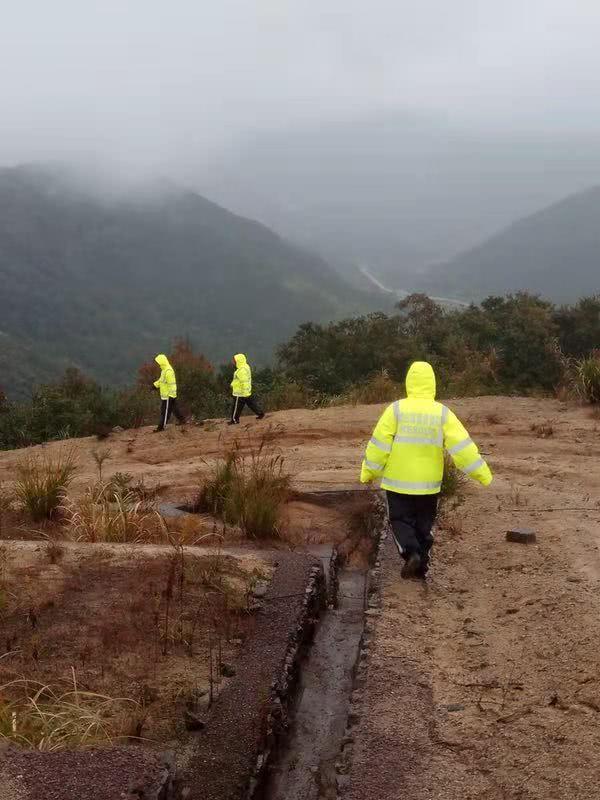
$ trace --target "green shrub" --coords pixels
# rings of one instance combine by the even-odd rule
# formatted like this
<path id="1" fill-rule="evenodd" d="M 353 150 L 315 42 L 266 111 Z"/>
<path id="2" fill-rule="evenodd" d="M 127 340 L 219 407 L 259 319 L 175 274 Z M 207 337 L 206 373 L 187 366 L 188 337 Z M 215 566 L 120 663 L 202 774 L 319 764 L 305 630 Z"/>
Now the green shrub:
<path id="1" fill-rule="evenodd" d="M 265 409 L 272 411 L 311 407 L 313 405 L 314 395 L 304 387 L 293 381 L 278 381 L 272 388 L 272 389 L 260 397 Z"/>
<path id="2" fill-rule="evenodd" d="M 65 451 L 54 458 L 45 456 L 40 458 L 31 455 L 16 467 L 17 479 L 14 490 L 17 501 L 35 523 L 53 519 L 64 502 L 67 490 L 74 477 L 76 470 L 76 465 L 72 451 Z"/>
<path id="3" fill-rule="evenodd" d="M 590 356 L 577 362 L 575 375 L 576 387 L 579 394 L 585 401 L 592 404 L 596 404 L 600 403 L 600 351 L 594 351 Z"/>
<path id="4" fill-rule="evenodd" d="M 367 404 L 373 404 L 387 402 L 391 402 L 405 395 L 403 387 L 398 383 L 391 379 L 386 369 L 383 369 L 378 372 L 370 376 L 365 382 L 360 384 L 341 396 L 340 402 L 345 403 L 350 403 L 354 405 Z"/>
<path id="5" fill-rule="evenodd" d="M 157 390 L 151 391 L 141 387 L 136 388 L 123 390 L 118 394 L 115 418 L 115 424 L 125 429 L 136 428 L 154 422 L 158 415 Z"/>
<path id="6" fill-rule="evenodd" d="M 222 461 L 218 462 L 213 475 L 204 482 L 192 506 L 194 511 L 205 512 L 222 517 L 224 514 L 226 502 L 232 491 L 232 486 L 235 479 L 236 470 L 239 453 L 234 449 L 228 453 Z"/>
<path id="7" fill-rule="evenodd" d="M 443 504 L 450 502 L 455 505 L 459 505 L 464 500 L 464 490 L 468 479 L 462 471 L 457 468 L 449 453 L 444 453 L 444 470 L 440 495 L 440 502 Z"/>

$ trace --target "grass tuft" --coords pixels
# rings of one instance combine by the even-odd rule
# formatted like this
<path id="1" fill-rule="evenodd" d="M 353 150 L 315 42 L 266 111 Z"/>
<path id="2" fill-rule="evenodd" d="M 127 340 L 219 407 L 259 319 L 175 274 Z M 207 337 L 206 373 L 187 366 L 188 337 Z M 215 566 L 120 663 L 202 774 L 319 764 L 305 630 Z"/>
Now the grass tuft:
<path id="1" fill-rule="evenodd" d="M 267 539 L 280 537 L 281 513 L 289 492 L 290 479 L 284 468 L 284 458 L 272 449 L 268 430 L 256 446 L 251 441 L 247 450 L 243 452 L 238 441 L 222 461 L 218 464 L 212 477 L 204 482 L 193 505 L 195 510 L 207 512 L 222 518 L 226 523 L 239 526 L 248 539 Z"/>
<path id="2" fill-rule="evenodd" d="M 25 679 L 14 680 L 0 687 L 0 741 L 27 748 L 53 752 L 66 749 L 74 749 L 113 744 L 115 740 L 126 736 L 131 728 L 131 718 L 138 715 L 141 709 L 138 703 L 129 699 L 109 697 L 105 695 L 79 690 L 74 676 L 73 687 L 66 690 Z"/>
<path id="3" fill-rule="evenodd" d="M 76 502 L 65 507 L 65 514 L 68 520 L 68 530 L 71 537 L 77 541 L 131 543 L 154 540 L 161 526 L 160 516 L 132 493 L 110 495 L 105 485 L 92 487 Z"/>
<path id="4" fill-rule="evenodd" d="M 575 370 L 575 384 L 578 394 L 587 402 L 591 404 L 600 404 L 600 351 L 596 350 L 588 357 L 579 361 L 576 365 Z"/>
<path id="5" fill-rule="evenodd" d="M 24 510 L 34 522 L 41 522 L 54 519 L 58 513 L 66 497 L 67 490 L 73 479 L 76 471 L 76 463 L 72 451 L 65 451 L 54 458 L 46 456 L 39 458 L 31 455 L 18 465 L 16 469 L 17 475 L 14 492 L 17 500 Z"/>
<path id="6" fill-rule="evenodd" d="M 553 421 L 546 421 L 538 423 L 531 423 L 530 430 L 539 438 L 551 438 L 554 434 L 554 428 Z"/>
<path id="7" fill-rule="evenodd" d="M 440 499 L 443 504 L 452 501 L 454 505 L 458 505 L 462 503 L 464 499 L 464 490 L 468 479 L 462 471 L 457 468 L 449 453 L 444 453 L 444 470 L 440 495 Z"/>

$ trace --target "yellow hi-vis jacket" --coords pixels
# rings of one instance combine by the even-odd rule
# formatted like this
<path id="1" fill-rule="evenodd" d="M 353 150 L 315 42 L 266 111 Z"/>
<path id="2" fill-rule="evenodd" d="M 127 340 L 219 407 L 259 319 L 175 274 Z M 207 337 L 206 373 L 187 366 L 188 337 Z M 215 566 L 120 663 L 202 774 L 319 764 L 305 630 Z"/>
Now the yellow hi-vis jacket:
<path id="1" fill-rule="evenodd" d="M 155 359 L 156 363 L 161 367 L 161 373 L 159 379 L 154 382 L 154 386 L 160 390 L 160 396 L 162 400 L 177 397 L 177 387 L 175 373 L 166 355 L 158 354 Z"/>
<path id="2" fill-rule="evenodd" d="M 252 393 L 252 384 L 251 369 L 244 354 L 236 354 L 234 357 L 236 368 L 231 384 L 232 394 L 235 397 L 249 397 Z"/>
<path id="3" fill-rule="evenodd" d="M 367 446 L 361 472 L 361 482 L 365 483 L 381 478 L 381 488 L 403 494 L 423 495 L 440 493 L 444 467 L 444 447 L 448 452 L 459 469 L 485 486 L 492 482 L 492 473 L 463 425 L 451 410 L 435 400 L 436 384 L 434 371 L 428 362 L 415 362 L 409 369 L 406 380 L 407 398 L 393 403 L 382 414 Z"/>

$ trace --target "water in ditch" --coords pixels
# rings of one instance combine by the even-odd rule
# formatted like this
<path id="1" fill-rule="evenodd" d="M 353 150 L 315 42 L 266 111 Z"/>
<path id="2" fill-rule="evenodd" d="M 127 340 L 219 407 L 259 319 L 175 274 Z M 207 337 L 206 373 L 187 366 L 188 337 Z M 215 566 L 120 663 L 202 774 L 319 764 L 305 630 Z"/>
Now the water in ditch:
<path id="1" fill-rule="evenodd" d="M 362 570 L 349 568 L 339 571 L 338 609 L 328 609 L 324 615 L 317 630 L 311 650 L 303 667 L 298 699 L 289 736 L 284 749 L 272 770 L 263 797 L 267 800 L 336 800 L 335 764 L 339 756 L 346 725 L 353 682 L 353 673 L 364 625 L 364 600 L 366 573 Z"/>

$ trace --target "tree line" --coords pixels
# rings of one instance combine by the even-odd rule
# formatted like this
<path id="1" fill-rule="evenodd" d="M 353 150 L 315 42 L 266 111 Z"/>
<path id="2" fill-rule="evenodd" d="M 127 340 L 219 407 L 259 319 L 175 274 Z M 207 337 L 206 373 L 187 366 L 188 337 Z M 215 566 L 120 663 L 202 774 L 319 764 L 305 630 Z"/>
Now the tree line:
<path id="1" fill-rule="evenodd" d="M 399 395 L 407 368 L 413 360 L 426 359 L 436 368 L 439 396 L 473 396 L 485 394 L 576 395 L 590 402 L 600 402 L 600 295 L 584 298 L 574 305 L 559 306 L 526 292 L 491 298 L 459 311 L 446 309 L 423 294 L 412 294 L 397 304 L 393 314 L 380 312 L 326 324 L 303 323 L 291 339 L 279 347 L 273 365 L 254 371 L 254 387 L 268 409 L 321 406 L 340 402 L 383 402 Z M 155 420 L 156 394 L 152 384 L 156 377 L 156 364 L 151 360 L 140 366 L 135 384 L 123 389 L 106 388 L 72 368 L 56 381 L 39 386 L 27 402 L 12 403 L 0 392 L 0 447 L 4 449 L 26 446 L 55 439 L 90 435 L 107 436 L 114 427 L 133 428 Z M 214 366 L 187 341 L 179 338 L 169 356 L 177 374 L 178 394 L 187 413 L 198 419 L 227 415 L 232 365 Z"/>

